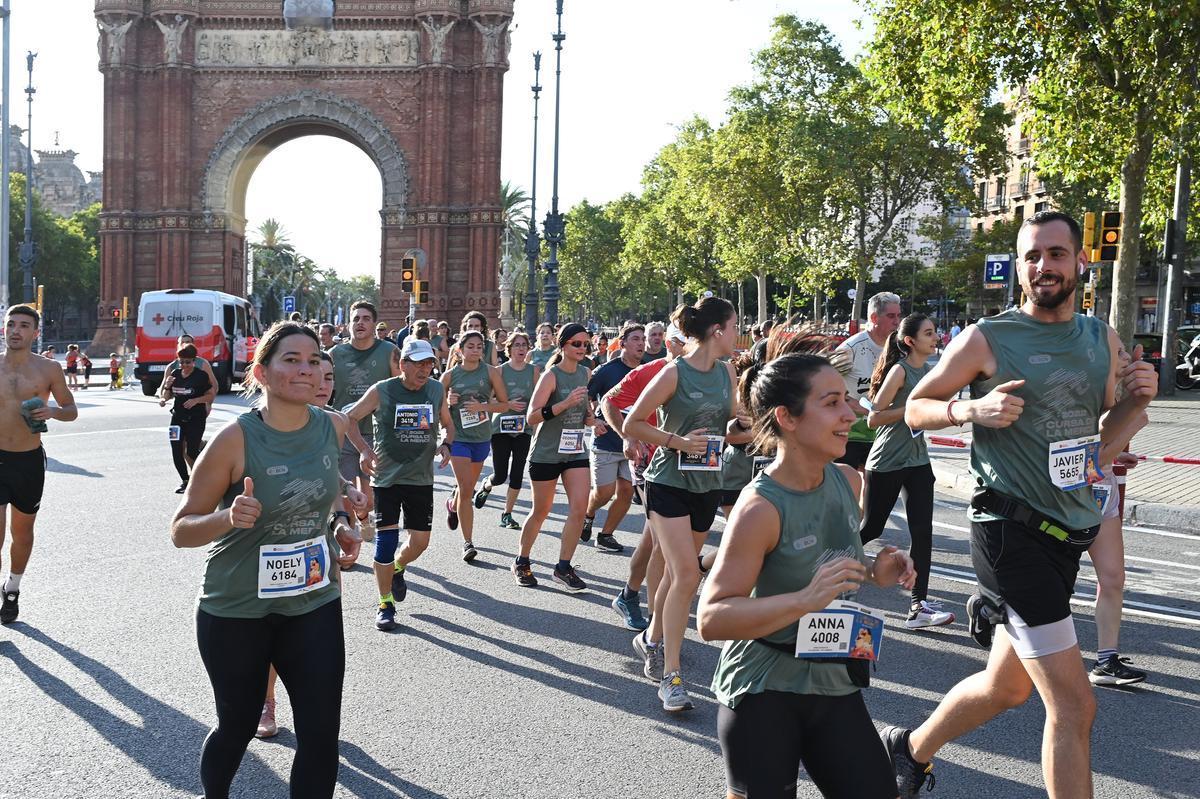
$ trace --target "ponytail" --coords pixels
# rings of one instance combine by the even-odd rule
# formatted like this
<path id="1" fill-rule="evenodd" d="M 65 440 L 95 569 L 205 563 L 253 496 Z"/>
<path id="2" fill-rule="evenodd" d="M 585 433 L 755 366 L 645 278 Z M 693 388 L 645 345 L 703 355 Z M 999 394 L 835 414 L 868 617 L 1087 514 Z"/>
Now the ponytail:
<path id="1" fill-rule="evenodd" d="M 867 398 L 873 400 L 893 366 L 911 353 L 911 348 L 904 342 L 906 338 L 916 338 L 923 323 L 928 320 L 928 316 L 920 313 L 913 313 L 903 319 L 896 330 L 891 333 L 877 361 L 871 377 Z"/>

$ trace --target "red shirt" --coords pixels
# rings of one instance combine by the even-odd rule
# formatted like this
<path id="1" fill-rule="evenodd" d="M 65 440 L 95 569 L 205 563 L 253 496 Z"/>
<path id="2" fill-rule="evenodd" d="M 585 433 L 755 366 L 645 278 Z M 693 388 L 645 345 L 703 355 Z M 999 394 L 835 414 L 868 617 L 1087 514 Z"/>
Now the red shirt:
<path id="1" fill-rule="evenodd" d="M 607 395 L 615 407 L 621 411 L 628 411 L 634 404 L 649 384 L 662 370 L 670 361 L 666 358 L 661 358 L 638 366 L 626 375 L 617 386 L 612 389 Z M 646 423 L 652 426 L 657 426 L 657 409 L 646 418 Z M 656 446 L 647 443 L 648 450 L 647 463 L 654 453 Z"/>

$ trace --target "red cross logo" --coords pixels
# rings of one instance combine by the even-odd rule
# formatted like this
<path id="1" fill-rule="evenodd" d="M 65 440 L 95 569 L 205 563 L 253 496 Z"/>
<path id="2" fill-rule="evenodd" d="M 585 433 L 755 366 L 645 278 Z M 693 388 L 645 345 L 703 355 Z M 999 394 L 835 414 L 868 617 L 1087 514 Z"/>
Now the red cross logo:
<path id="1" fill-rule="evenodd" d="M 156 326 L 160 326 L 165 319 L 160 313 L 156 313 L 152 320 Z"/>

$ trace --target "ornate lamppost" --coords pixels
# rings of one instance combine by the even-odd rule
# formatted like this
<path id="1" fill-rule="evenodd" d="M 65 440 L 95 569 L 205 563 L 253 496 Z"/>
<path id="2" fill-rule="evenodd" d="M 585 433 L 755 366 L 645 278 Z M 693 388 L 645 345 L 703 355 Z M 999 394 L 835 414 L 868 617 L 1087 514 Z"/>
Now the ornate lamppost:
<path id="1" fill-rule="evenodd" d="M 525 253 L 528 263 L 524 321 L 526 331 L 532 336 L 536 330 L 538 318 L 537 265 L 540 249 L 540 242 L 536 226 L 537 153 L 538 143 L 538 114 L 539 96 L 542 89 L 540 85 L 540 70 L 541 52 L 534 52 L 535 81 L 532 88 L 534 103 L 533 153 L 533 160 L 528 231 L 525 242 Z"/>
<path id="2" fill-rule="evenodd" d="M 559 297 L 558 276 L 558 250 L 565 240 L 565 219 L 558 207 L 558 189 L 560 129 L 561 79 L 561 59 L 562 43 L 565 39 L 562 29 L 563 0 L 557 0 L 557 31 L 551 38 L 555 42 L 556 58 L 556 87 L 552 195 L 551 208 L 544 221 L 544 232 L 549 248 L 549 258 L 546 264 L 546 277 L 544 291 L 547 319 L 553 324 L 558 322 L 558 303 Z"/>

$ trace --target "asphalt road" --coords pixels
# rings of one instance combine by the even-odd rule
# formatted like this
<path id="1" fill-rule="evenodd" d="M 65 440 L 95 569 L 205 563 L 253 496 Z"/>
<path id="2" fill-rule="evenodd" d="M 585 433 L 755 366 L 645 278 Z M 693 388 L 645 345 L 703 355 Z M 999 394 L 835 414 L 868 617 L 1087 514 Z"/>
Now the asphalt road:
<path id="1" fill-rule="evenodd" d="M 476 520 L 480 560 L 469 566 L 459 560 L 461 537 L 436 516 L 434 545 L 409 571 L 410 594 L 401 609 L 402 630 L 386 635 L 373 629 L 375 597 L 366 550 L 345 582 L 346 684 L 338 797 L 720 797 L 725 788 L 709 683 L 719 650 L 689 634 L 683 669 L 698 708 L 684 717 L 664 714 L 630 649 L 630 636 L 608 604 L 624 580 L 628 558 L 582 546 L 574 563 L 591 590 L 572 596 L 548 586 L 520 590 L 507 573 L 518 533 L 499 529 L 496 495 Z M 214 718 L 211 693 L 193 641 L 194 604 L 204 552 L 176 550 L 169 541 L 168 521 L 178 501 L 166 435 L 167 413 L 139 391 L 81 393 L 79 422 L 52 426 L 45 442 L 51 463 L 33 560 L 23 583 L 21 621 L 0 629 L 0 798 L 198 796 L 197 754 Z M 1122 629 L 1122 651 L 1153 676 L 1142 688 L 1097 690 L 1100 708 L 1093 739 L 1097 797 L 1200 797 L 1200 590 L 1200 537 L 1132 529 L 1127 534 L 1130 612 Z M 938 632 L 911 632 L 892 624 L 867 701 L 877 724 L 918 724 L 957 680 L 981 668 L 986 654 L 970 641 L 961 622 Z M 1039 757 L 1043 709 L 1037 698 L 945 748 L 936 761 L 937 797 L 986 796 L 1007 799 L 1042 796 Z M 962 504 L 938 497 L 933 593 L 960 615 L 972 581 Z M 278 738 L 251 743 L 234 788 L 236 797 L 283 797 L 294 746 L 289 699 L 281 689 Z M 535 551 L 535 574 L 547 579 L 565 507 L 559 505 Z M 899 621 L 907 603 L 901 592 L 866 589 L 861 598 Z M 1086 600 L 1075 608 L 1084 651 L 1095 651 L 1095 626 Z M 242 410 L 242 402 L 224 396 L 209 424 L 212 430 Z M 617 536 L 631 549 L 642 524 L 637 507 Z M 1093 591 L 1093 573 L 1085 565 L 1078 588 L 1083 599 Z M 884 539 L 906 544 L 902 514 Z M 438 478 L 438 501 L 448 495 L 449 472 Z M 800 795 L 817 795 L 805 782 Z"/>

